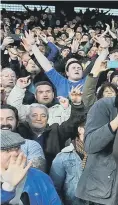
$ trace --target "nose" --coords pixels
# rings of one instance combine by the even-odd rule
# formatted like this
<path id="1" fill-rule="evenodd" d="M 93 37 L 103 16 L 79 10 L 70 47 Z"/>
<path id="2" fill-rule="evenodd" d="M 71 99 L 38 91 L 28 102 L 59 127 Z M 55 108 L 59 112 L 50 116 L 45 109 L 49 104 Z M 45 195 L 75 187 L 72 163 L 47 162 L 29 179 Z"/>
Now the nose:
<path id="1" fill-rule="evenodd" d="M 12 76 L 10 74 L 9 76 L 9 80 L 12 80 Z"/>
<path id="2" fill-rule="evenodd" d="M 44 97 L 47 97 L 47 92 L 44 92 Z"/>
<path id="3" fill-rule="evenodd" d="M 38 122 L 39 121 L 41 121 L 41 116 L 39 114 L 37 117 Z"/>

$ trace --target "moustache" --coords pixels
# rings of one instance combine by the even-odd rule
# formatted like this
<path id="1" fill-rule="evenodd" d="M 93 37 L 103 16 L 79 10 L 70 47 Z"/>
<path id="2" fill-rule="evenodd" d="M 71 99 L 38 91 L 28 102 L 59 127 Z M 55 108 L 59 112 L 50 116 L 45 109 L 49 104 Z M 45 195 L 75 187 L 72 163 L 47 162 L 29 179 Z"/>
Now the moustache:
<path id="1" fill-rule="evenodd" d="M 3 129 L 5 128 L 12 129 L 12 126 L 9 124 L 5 125 L 2 125 L 0 126 L 2 130 Z"/>

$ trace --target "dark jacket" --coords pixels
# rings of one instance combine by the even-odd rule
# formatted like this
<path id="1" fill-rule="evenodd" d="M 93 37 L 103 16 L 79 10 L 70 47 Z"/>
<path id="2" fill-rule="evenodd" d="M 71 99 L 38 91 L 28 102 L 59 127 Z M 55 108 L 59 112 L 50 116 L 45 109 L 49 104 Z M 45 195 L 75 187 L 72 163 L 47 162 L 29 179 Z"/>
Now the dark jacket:
<path id="1" fill-rule="evenodd" d="M 114 142 L 113 149 L 113 155 L 115 159 L 117 166 L 118 168 L 118 129 L 117 132 Z"/>
<path id="2" fill-rule="evenodd" d="M 78 106 L 72 105 L 70 118 L 66 121 L 64 122 L 60 125 L 56 123 L 52 124 L 51 126 L 47 126 L 43 134 L 43 148 L 48 164 L 49 168 L 51 165 L 52 161 L 55 157 L 65 146 L 65 142 L 70 138 L 72 139 L 75 138 L 79 124 L 85 121 L 86 117 L 86 111 L 84 106 L 83 103 L 82 104 Z M 25 124 L 20 124 L 18 128 L 18 131 L 22 136 L 23 137 L 27 139 L 34 139 L 38 141 L 38 139 L 34 134 L 28 124 L 27 123 Z"/>
<path id="3" fill-rule="evenodd" d="M 101 99 L 94 104 L 90 110 L 87 117 L 87 120 L 85 132 L 85 151 L 87 152 L 88 156 L 86 166 L 78 184 L 77 193 L 76 191 L 76 196 L 81 199 L 107 205 L 116 205 L 118 204 L 116 191 L 116 187 L 118 187 L 118 177 L 116 169 L 116 164 L 112 154 L 113 147 L 113 143 L 117 132 L 113 132 L 110 126 L 110 122 L 117 116 L 117 109 L 115 106 L 115 98 L 113 97 L 111 98 L 105 98 Z"/>

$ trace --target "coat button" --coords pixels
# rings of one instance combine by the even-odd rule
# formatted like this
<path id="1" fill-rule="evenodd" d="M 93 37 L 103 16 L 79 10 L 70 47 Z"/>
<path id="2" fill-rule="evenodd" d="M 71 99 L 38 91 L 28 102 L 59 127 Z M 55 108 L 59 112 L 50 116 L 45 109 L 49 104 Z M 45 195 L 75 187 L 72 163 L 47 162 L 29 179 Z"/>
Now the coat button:
<path id="1" fill-rule="evenodd" d="M 107 177 L 110 179 L 110 176 Z"/>

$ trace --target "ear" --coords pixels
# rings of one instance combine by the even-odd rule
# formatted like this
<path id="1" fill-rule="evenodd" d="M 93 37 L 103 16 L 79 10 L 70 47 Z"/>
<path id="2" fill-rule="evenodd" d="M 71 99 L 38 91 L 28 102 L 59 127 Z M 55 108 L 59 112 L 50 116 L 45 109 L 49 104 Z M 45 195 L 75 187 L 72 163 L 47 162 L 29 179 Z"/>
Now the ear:
<path id="1" fill-rule="evenodd" d="M 69 77 L 69 73 L 70 72 L 66 71 L 66 76 Z"/>

